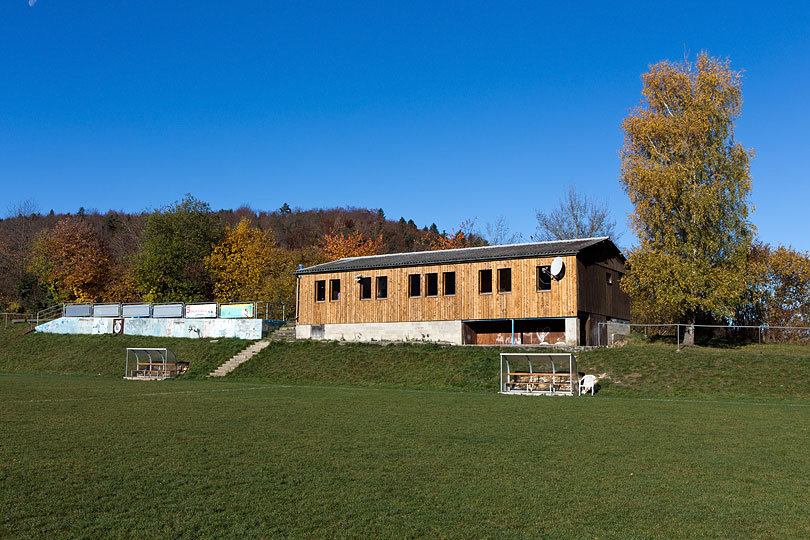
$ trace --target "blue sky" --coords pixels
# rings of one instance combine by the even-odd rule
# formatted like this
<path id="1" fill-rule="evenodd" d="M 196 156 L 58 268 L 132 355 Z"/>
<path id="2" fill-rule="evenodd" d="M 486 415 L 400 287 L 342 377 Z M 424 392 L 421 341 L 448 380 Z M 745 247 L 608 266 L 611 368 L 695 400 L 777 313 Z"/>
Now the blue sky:
<path id="1" fill-rule="evenodd" d="M 536 211 L 553 207 L 570 184 L 609 203 L 626 245 L 632 243 L 625 216 L 632 209 L 618 182 L 621 121 L 640 100 L 641 75 L 653 62 L 706 52 L 730 59 L 734 68 L 744 70 L 742 116 L 736 125 L 736 139 L 757 153 L 752 163 L 754 222 L 763 241 L 810 250 L 808 203 L 810 199 L 810 9 L 804 4 L 649 2 L 631 3 L 451 2 L 204 2 L 109 1 L 2 0 L 0 10 L 0 213 L 29 198 L 43 211 L 74 212 L 80 208 L 137 211 L 168 205 L 188 192 L 218 208 L 252 207 L 271 211 L 285 203 L 302 208 L 344 206 L 383 208 L 387 216 L 452 230 L 465 218 L 476 218 L 480 229 L 504 215 L 515 233 L 533 234 Z"/>

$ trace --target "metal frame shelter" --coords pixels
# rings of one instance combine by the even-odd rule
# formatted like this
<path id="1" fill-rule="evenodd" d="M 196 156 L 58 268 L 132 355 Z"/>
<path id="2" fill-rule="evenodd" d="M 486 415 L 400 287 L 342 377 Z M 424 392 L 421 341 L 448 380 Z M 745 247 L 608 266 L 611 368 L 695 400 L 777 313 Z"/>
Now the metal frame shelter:
<path id="1" fill-rule="evenodd" d="M 178 362 L 176 356 L 169 348 L 126 348 L 126 356 L 125 379 L 132 380 L 164 380 L 185 372 L 188 368 L 188 363 Z M 130 370 L 130 359 L 131 355 L 134 369 Z"/>
<path id="2" fill-rule="evenodd" d="M 568 396 L 579 395 L 579 377 L 576 358 L 572 353 L 500 353 L 500 394 L 546 395 L 563 395 Z"/>

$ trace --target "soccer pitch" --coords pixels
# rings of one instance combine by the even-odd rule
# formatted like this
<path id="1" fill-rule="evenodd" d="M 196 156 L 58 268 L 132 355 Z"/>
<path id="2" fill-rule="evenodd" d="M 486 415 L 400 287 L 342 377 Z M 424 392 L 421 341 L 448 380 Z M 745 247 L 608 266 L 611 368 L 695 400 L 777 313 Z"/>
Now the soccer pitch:
<path id="1" fill-rule="evenodd" d="M 805 506 L 810 485 L 810 402 L 616 399 L 604 396 L 573 398 L 502 396 L 498 394 L 177 380 L 164 383 L 127 382 L 103 377 L 48 375 L 0 375 L 0 538 L 34 538 L 733 538 L 810 537 L 810 520 Z"/>

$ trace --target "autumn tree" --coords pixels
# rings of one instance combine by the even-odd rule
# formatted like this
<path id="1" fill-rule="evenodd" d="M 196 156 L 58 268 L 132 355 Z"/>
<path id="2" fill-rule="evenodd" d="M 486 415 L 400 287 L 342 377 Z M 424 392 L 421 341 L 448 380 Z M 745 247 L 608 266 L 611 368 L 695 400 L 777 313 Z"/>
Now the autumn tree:
<path id="1" fill-rule="evenodd" d="M 6 219 L 0 219 L 0 309 L 10 311 L 37 310 L 52 302 L 48 297 L 47 290 L 42 286 L 37 277 L 30 269 L 32 249 L 38 234 L 44 227 L 43 220 L 34 201 L 28 200 L 9 207 Z"/>
<path id="2" fill-rule="evenodd" d="M 382 244 L 382 235 L 369 238 L 365 236 L 358 230 L 344 233 L 335 231 L 324 236 L 321 241 L 321 249 L 325 256 L 329 260 L 335 260 L 343 258 L 366 256 L 378 254 L 380 252 Z"/>
<path id="3" fill-rule="evenodd" d="M 615 220 L 611 218 L 607 203 L 594 198 L 588 195 L 577 192 L 576 188 L 572 185 L 555 208 L 548 212 L 537 211 L 536 215 L 537 223 L 536 233 L 532 238 L 537 241 L 567 240 L 571 239 L 609 236 L 616 240 Z"/>
<path id="4" fill-rule="evenodd" d="M 795 250 L 790 247 L 781 246 L 774 248 L 766 244 L 755 243 L 749 255 L 748 270 L 751 276 L 743 302 L 735 318 L 735 322 L 742 325 L 793 326 L 806 327 L 810 318 L 810 304 L 807 300 L 810 296 L 810 253 Z M 791 332 L 781 332 L 787 336 Z"/>
<path id="5" fill-rule="evenodd" d="M 219 219 L 211 210 L 209 205 L 187 194 L 181 201 L 166 209 L 154 212 L 147 219 L 139 252 L 136 258 L 135 281 L 145 301 L 189 301 L 210 300 L 213 295 L 213 283 L 205 263 L 214 246 L 221 239 L 222 229 Z"/>
<path id="6" fill-rule="evenodd" d="M 436 237 L 432 237 L 429 249 L 434 250 L 457 249 L 471 247 L 480 247 L 488 244 L 478 233 L 475 227 L 475 219 L 467 219 L 460 224 L 458 230 L 451 234 L 443 234 Z"/>
<path id="7" fill-rule="evenodd" d="M 213 278 L 214 284 L 214 298 L 221 302 L 230 301 L 261 300 L 264 277 L 274 270 L 273 260 L 276 249 L 272 234 L 251 226 L 249 219 L 243 218 L 235 227 L 226 229 L 222 241 L 215 245 L 211 253 L 206 259 L 206 264 Z"/>
<path id="8" fill-rule="evenodd" d="M 721 317 L 732 315 L 746 287 L 745 262 L 751 244 L 753 228 L 748 219 L 751 179 L 749 171 L 749 153 L 735 140 L 733 128 L 741 106 L 741 73 L 731 69 L 729 63 L 701 53 L 695 62 L 674 63 L 666 61 L 653 65 L 643 77 L 642 102 L 623 121 L 624 143 L 621 153 L 621 182 L 635 208 L 630 221 L 640 244 L 628 257 L 629 269 L 621 284 L 633 299 L 644 299 L 655 312 L 669 312 L 691 324 L 685 335 L 685 343 L 693 343 L 695 321 L 700 316 Z"/>
<path id="9" fill-rule="evenodd" d="M 59 221 L 52 230 L 43 232 L 36 243 L 32 268 L 57 302 L 92 302 L 102 300 L 109 275 L 109 258 L 105 248 L 91 226 L 78 217 L 70 217 Z"/>

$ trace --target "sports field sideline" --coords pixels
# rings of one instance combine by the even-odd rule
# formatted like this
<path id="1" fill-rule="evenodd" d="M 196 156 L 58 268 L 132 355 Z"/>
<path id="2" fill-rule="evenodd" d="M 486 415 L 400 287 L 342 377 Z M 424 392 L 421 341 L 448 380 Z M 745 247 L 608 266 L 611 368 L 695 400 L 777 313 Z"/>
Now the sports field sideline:
<path id="1" fill-rule="evenodd" d="M 435 391 L 177 380 L 166 383 L 135 383 L 93 376 L 0 374 L 0 538 L 100 538 L 123 537 L 209 538 L 539 538 L 761 538 L 810 536 L 810 521 L 806 509 L 810 475 L 809 442 L 810 402 L 679 399 L 555 398 L 504 396 L 490 393 Z"/>

